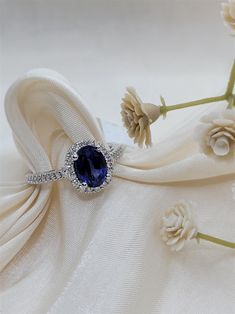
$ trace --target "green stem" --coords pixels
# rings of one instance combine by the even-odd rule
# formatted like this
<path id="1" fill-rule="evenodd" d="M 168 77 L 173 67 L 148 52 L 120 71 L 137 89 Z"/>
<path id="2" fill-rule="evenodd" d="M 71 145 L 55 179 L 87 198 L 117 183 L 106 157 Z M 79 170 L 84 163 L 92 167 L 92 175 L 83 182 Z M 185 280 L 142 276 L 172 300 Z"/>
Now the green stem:
<path id="1" fill-rule="evenodd" d="M 161 112 L 162 114 L 167 112 L 169 111 L 186 108 L 188 107 L 192 107 L 198 105 L 199 105 L 216 102 L 227 100 L 227 96 L 225 95 L 221 95 L 221 96 L 205 98 L 198 100 L 193 101 L 179 104 L 170 106 L 161 106 Z"/>
<path id="2" fill-rule="evenodd" d="M 225 95 L 228 97 L 232 95 L 233 93 L 233 91 L 235 83 L 235 61 L 234 59 L 233 65 L 231 70 L 229 79 Z"/>
<path id="3" fill-rule="evenodd" d="M 214 237 L 209 235 L 198 232 L 197 234 L 197 238 L 202 239 L 207 241 L 212 242 L 216 244 L 231 248 L 234 248 L 235 250 L 235 244 L 234 242 L 230 242 L 223 240 L 219 238 Z"/>
<path id="4" fill-rule="evenodd" d="M 235 95 L 231 95 L 228 99 L 228 104 L 227 108 L 229 109 L 233 109 L 235 106 Z"/>
<path id="5" fill-rule="evenodd" d="M 169 106 L 164 106 L 166 105 L 161 106 L 160 111 L 161 109 L 161 114 L 165 115 L 168 111 L 171 111 L 199 105 L 217 102 L 223 101 L 227 101 L 228 103 L 228 107 L 231 108 L 235 106 L 234 104 L 234 100 L 235 96 L 233 93 L 233 91 L 235 83 L 235 60 L 234 60 L 229 79 L 227 87 L 225 94 L 221 95 L 221 96 L 205 98 L 193 101 L 183 103 Z"/>

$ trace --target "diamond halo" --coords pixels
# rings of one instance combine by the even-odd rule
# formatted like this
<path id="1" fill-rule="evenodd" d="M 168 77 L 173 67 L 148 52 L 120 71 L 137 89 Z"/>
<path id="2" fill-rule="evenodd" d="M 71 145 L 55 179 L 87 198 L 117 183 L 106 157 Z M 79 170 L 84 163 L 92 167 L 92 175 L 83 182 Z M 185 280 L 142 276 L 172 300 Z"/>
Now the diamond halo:
<path id="1" fill-rule="evenodd" d="M 85 141 L 79 142 L 72 145 L 69 149 L 66 155 L 65 162 L 65 167 L 64 167 L 66 171 L 67 177 L 71 182 L 74 187 L 79 190 L 79 191 L 88 193 L 97 192 L 101 191 L 103 188 L 109 184 L 112 178 L 113 168 L 113 164 L 114 162 L 112 154 L 111 154 L 109 149 L 107 148 L 101 143 L 91 140 L 87 140 Z M 102 154 L 105 159 L 107 166 L 107 173 L 104 182 L 100 185 L 96 187 L 93 187 L 89 186 L 85 183 L 80 181 L 77 176 L 75 170 L 74 163 L 77 159 L 77 152 L 82 148 L 87 146 L 91 146 L 95 148 L 98 152 L 102 153 Z"/>

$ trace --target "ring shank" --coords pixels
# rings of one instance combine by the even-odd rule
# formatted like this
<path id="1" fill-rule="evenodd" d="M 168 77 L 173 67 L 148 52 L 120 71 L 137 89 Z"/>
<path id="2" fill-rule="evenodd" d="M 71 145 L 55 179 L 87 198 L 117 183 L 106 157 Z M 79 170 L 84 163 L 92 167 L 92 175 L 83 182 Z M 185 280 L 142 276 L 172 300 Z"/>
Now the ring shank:
<path id="1" fill-rule="evenodd" d="M 52 170 L 39 173 L 31 173 L 26 176 L 26 179 L 28 184 L 39 184 L 46 183 L 59 180 L 66 177 L 66 172 L 65 168 L 62 168 L 58 170 Z"/>

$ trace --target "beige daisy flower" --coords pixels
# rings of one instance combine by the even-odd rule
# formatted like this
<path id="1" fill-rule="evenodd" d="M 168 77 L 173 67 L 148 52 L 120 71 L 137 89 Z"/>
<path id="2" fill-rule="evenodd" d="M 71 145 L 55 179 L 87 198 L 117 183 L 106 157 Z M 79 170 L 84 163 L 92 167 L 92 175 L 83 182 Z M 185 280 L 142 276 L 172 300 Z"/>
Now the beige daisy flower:
<path id="1" fill-rule="evenodd" d="M 153 104 L 147 103 L 143 103 L 139 96 L 137 94 L 134 88 L 128 87 L 125 95 L 122 100 L 121 109 L 122 107 L 121 113 L 123 122 L 128 132 L 129 137 L 134 138 L 134 142 L 137 143 L 141 147 L 144 145 L 148 147 L 152 145 L 150 126 L 155 121 L 161 116 L 160 107 Z"/>
<path id="2" fill-rule="evenodd" d="M 186 242 L 196 237 L 198 232 L 192 221 L 189 209 L 190 209 L 190 204 L 183 202 L 181 202 L 176 204 L 165 212 L 167 213 L 162 217 L 161 231 L 160 231 L 162 238 L 166 245 L 170 246 L 172 251 L 177 251 L 181 250 L 184 246 Z"/>
<path id="3" fill-rule="evenodd" d="M 206 155 L 222 159 L 226 157 L 234 157 L 235 149 L 235 109 L 227 109 L 220 111 L 211 113 L 202 117 L 201 120 L 201 124 L 196 128 L 195 135 L 199 142 L 201 151 Z"/>

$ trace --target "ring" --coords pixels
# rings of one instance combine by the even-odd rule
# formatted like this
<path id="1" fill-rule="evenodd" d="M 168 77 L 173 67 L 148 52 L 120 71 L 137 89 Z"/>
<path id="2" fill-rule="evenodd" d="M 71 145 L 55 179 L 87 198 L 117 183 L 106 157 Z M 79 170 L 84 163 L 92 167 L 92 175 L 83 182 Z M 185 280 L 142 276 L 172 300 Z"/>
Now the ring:
<path id="1" fill-rule="evenodd" d="M 98 192 L 111 182 L 114 164 L 119 158 L 123 151 L 123 145 L 112 143 L 108 143 L 107 146 L 99 142 L 91 140 L 79 142 L 72 145 L 68 150 L 66 154 L 64 166 L 57 170 L 51 170 L 39 173 L 27 173 L 26 180 L 28 184 L 41 184 L 59 180 L 65 178 L 69 179 L 74 187 L 81 192 Z"/>

